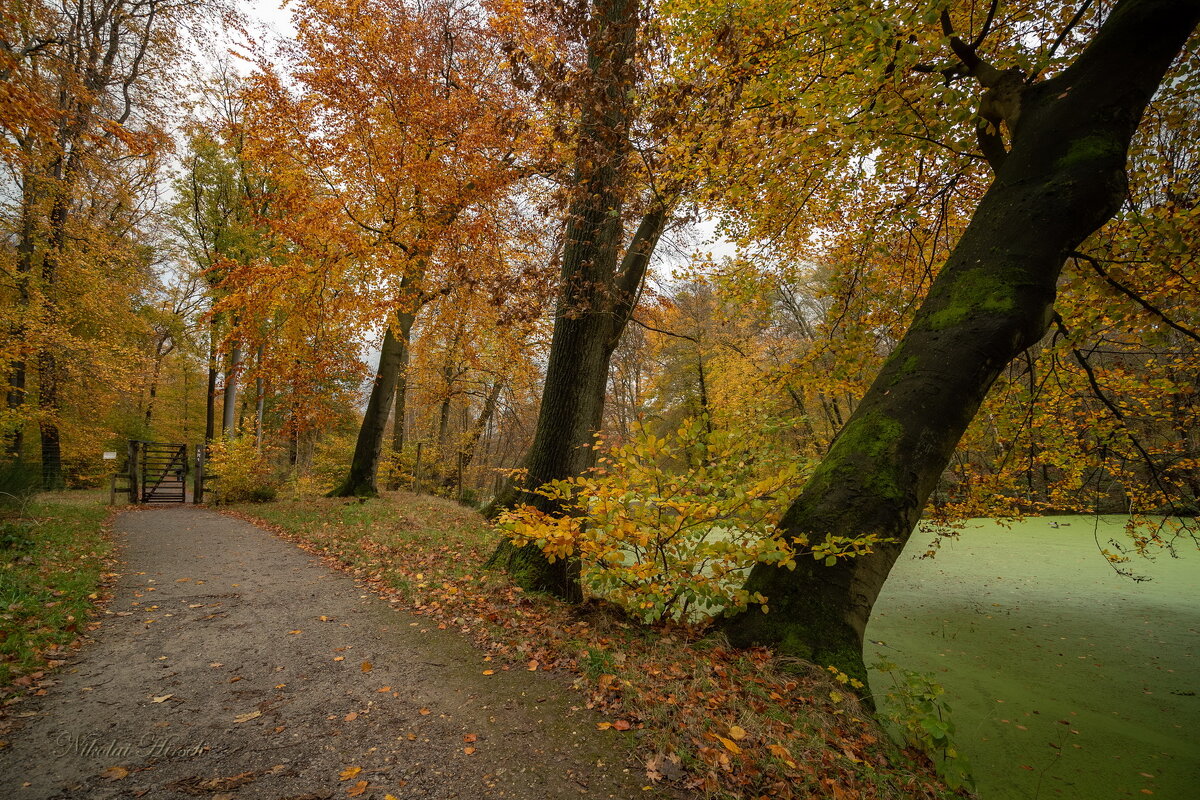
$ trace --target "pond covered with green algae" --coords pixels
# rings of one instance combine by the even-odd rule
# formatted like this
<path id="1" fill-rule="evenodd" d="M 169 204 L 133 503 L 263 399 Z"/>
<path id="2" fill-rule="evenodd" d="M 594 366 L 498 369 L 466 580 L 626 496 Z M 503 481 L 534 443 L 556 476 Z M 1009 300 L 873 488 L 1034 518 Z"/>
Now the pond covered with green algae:
<path id="1" fill-rule="evenodd" d="M 988 521 L 974 521 L 957 539 L 945 541 L 935 559 L 922 559 L 932 535 L 916 532 L 881 593 L 867 632 L 866 662 L 888 660 L 904 668 L 929 673 L 946 688 L 959 747 L 969 757 L 982 799 L 1079 798 L 1200 798 L 1200 553 L 1189 543 L 1180 546 L 1177 559 L 1164 554 L 1127 565 L 1149 580 L 1139 582 L 1117 575 L 1098 550 L 1110 539 L 1122 540 L 1124 517 L 1034 517 L 1007 527 Z M 871 672 L 871 691 L 881 697 L 891 685 L 891 676 Z"/>

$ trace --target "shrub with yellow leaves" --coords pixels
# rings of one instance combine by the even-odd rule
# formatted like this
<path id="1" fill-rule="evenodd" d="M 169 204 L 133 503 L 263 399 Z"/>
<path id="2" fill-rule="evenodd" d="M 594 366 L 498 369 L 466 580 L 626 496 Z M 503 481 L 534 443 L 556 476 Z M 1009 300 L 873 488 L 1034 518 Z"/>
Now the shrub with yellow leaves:
<path id="1" fill-rule="evenodd" d="M 795 551 L 789 542 L 777 534 L 776 523 L 802 478 L 794 454 L 779 452 L 764 430 L 711 430 L 703 418 L 686 420 L 678 430 L 659 436 L 641 426 L 629 442 L 608 446 L 600 440 L 598 466 L 586 475 L 545 485 L 538 492 L 553 501 L 562 513 L 548 513 L 525 505 L 502 514 L 497 526 L 518 545 L 535 542 L 551 560 L 576 556 L 582 559 L 582 578 L 587 591 L 616 603 L 648 623 L 671 619 L 698 620 L 753 603 L 766 603 L 766 598 L 741 588 L 748 570 L 756 561 L 794 566 Z"/>
<path id="2" fill-rule="evenodd" d="M 280 483 L 271 465 L 268 453 L 256 447 L 253 436 L 243 436 L 232 439 L 223 439 L 212 442 L 209 447 L 208 471 L 217 478 L 211 486 L 215 490 L 218 503 L 265 502 L 276 499 Z"/>

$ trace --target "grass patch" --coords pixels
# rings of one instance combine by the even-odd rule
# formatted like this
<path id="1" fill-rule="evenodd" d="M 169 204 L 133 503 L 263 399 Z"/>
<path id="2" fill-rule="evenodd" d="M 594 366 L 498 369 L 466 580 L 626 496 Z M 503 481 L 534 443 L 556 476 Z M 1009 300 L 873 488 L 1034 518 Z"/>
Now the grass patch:
<path id="1" fill-rule="evenodd" d="M 109 512 L 99 501 L 101 492 L 75 492 L 42 495 L 0 517 L 0 694 L 7 696 L 15 689 L 31 685 L 40 669 L 55 666 L 89 623 L 89 614 L 103 582 L 110 545 L 103 532 Z"/>
<path id="2" fill-rule="evenodd" d="M 555 669 L 573 673 L 581 704 L 600 711 L 607 721 L 599 724 L 614 735 L 633 736 L 650 781 L 662 781 L 724 798 L 878 798 L 892 800 L 956 796 L 940 782 L 928 761 L 915 752 L 898 750 L 853 697 L 820 666 L 776 659 L 766 649 L 736 650 L 697 627 L 670 622 L 647 628 L 602 602 L 571 607 L 513 586 L 505 576 L 483 568 L 498 539 L 477 513 L 442 498 L 399 492 L 374 500 L 322 498 L 233 507 L 230 512 L 264 526 L 356 576 L 395 605 L 430 618 L 432 624 L 470 636 L 501 669 Z"/>

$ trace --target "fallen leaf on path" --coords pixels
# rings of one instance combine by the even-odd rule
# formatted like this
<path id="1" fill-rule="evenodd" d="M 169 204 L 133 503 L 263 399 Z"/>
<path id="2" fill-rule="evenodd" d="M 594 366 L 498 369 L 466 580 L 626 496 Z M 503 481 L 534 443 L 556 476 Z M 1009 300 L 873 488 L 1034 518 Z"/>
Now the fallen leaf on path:
<path id="1" fill-rule="evenodd" d="M 361 665 L 361 670 L 364 674 L 370 672 L 373 668 L 373 664 L 369 661 L 364 661 Z"/>
<path id="2" fill-rule="evenodd" d="M 262 715 L 262 711 L 254 711 L 234 717 L 234 723 L 243 723 L 259 717 Z"/>
<path id="3" fill-rule="evenodd" d="M 344 661 L 344 657 L 342 656 L 337 656 L 332 659 L 336 662 L 339 662 Z"/>
<path id="4" fill-rule="evenodd" d="M 464 743 L 473 743 L 477 741 L 477 734 L 469 733 L 462 736 Z"/>
<path id="5" fill-rule="evenodd" d="M 161 703 L 173 697 L 173 694 L 165 694 L 167 695 L 157 696 L 152 698 L 152 703 Z"/>
<path id="6" fill-rule="evenodd" d="M 119 780 L 126 778 L 131 773 L 128 769 L 122 766 L 112 766 L 101 771 L 100 776 L 112 781 Z"/>
<path id="7" fill-rule="evenodd" d="M 427 708 L 422 708 L 419 710 L 419 714 L 424 716 L 428 715 L 432 712 Z"/>
<path id="8" fill-rule="evenodd" d="M 481 673 L 486 676 L 490 676 L 495 674 L 495 670 L 485 670 Z"/>
<path id="9" fill-rule="evenodd" d="M 281 689 L 286 687 L 288 685 L 285 683 L 279 683 L 281 684 L 277 684 L 273 687 L 276 689 Z"/>
<path id="10" fill-rule="evenodd" d="M 368 781 L 364 780 L 361 780 L 347 790 L 347 795 L 353 797 L 362 796 L 368 787 Z"/>
<path id="11" fill-rule="evenodd" d="M 362 768 L 358 766 L 351 766 L 346 768 L 338 774 L 341 781 L 347 781 L 357 776 L 362 770 Z"/>
<path id="12" fill-rule="evenodd" d="M 322 615 L 318 617 L 319 621 L 326 622 L 331 621 L 331 617 L 324 615 Z"/>
<path id="13" fill-rule="evenodd" d="M 347 722 L 351 722 L 357 719 L 359 715 L 357 712 L 351 712 L 346 714 L 343 720 Z"/>
<path id="14" fill-rule="evenodd" d="M 463 747 L 464 754 L 469 755 L 473 754 L 477 749 L 471 746 Z"/>
<path id="15" fill-rule="evenodd" d="M 298 629 L 289 631 L 289 635 L 294 635 L 301 634 L 303 630 Z"/>
<path id="16" fill-rule="evenodd" d="M 387 693 L 391 691 L 391 687 L 389 686 L 383 686 L 377 690 L 377 693 Z"/>
<path id="17" fill-rule="evenodd" d="M 527 667 L 527 671 L 536 671 L 539 666 L 539 662 L 535 659 L 530 661 Z"/>

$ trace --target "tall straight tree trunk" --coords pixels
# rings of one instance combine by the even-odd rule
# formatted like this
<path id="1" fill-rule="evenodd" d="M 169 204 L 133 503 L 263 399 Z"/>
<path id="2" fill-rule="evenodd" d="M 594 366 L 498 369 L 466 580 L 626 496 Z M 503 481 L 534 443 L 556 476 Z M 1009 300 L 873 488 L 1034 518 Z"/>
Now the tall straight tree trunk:
<path id="1" fill-rule="evenodd" d="M 61 366 L 53 349 L 41 346 L 37 354 L 39 427 L 43 488 L 47 490 L 61 489 L 65 484 L 62 471 L 61 438 L 57 424 L 60 407 L 58 390 Z M 54 196 L 49 216 L 49 245 L 42 258 L 41 277 L 44 306 L 42 312 L 48 328 L 57 322 L 56 286 L 67 237 L 71 198 L 66 195 L 62 184 L 70 185 L 76 171 L 78 157 L 74 151 L 57 162 L 52 173 L 60 183 Z"/>
<path id="2" fill-rule="evenodd" d="M 385 333 L 379 365 L 357 440 L 348 476 L 344 482 L 328 495 L 334 497 L 373 497 L 379 495 L 376 481 L 379 462 L 385 438 L 386 427 L 405 355 L 415 314 L 411 313 L 398 313 L 394 328 L 390 325 Z"/>
<path id="3" fill-rule="evenodd" d="M 31 169 L 24 169 L 22 177 L 21 227 L 17 247 L 16 279 L 18 308 L 27 313 L 29 305 L 29 279 L 34 265 L 36 227 L 33 206 L 36 200 L 34 185 L 35 178 Z M 27 325 L 23 321 L 11 327 L 9 337 L 20 344 L 22 354 L 11 363 L 6 401 L 9 412 L 21 410 L 26 400 L 26 377 L 27 367 L 24 355 Z M 15 459 L 21 458 L 24 447 L 24 423 L 21 419 L 21 413 L 14 414 L 16 426 L 7 436 L 5 446 L 7 455 Z M 29 156 L 30 146 L 23 142 L 24 155 Z"/>
<path id="4" fill-rule="evenodd" d="M 863 633 L 877 596 L 960 439 L 995 379 L 1012 358 L 1041 339 L 1053 318 L 1057 279 L 1067 255 L 1117 211 L 1126 191 L 1126 152 L 1147 103 L 1200 17 L 1200 0 L 1121 0 L 1074 65 L 1054 78 L 1022 88 L 1011 151 L 998 159 L 995 178 L 907 332 L 794 504 L 787 511 L 780 526 L 789 538 L 879 534 L 894 539 L 866 556 L 840 560 L 830 568 L 808 557 L 798 559 L 795 571 L 759 564 L 752 571 L 746 589 L 768 597 L 770 612 L 751 608 L 725 621 L 724 627 L 735 645 L 762 644 L 866 679 L 862 658 Z M 986 86 L 990 67 L 965 62 Z"/>
<path id="5" fill-rule="evenodd" d="M 205 444 L 214 441 L 216 437 L 215 425 L 217 386 L 219 373 L 217 367 L 217 325 L 214 318 L 210 323 L 209 331 L 210 337 L 208 353 L 208 363 L 205 428 Z"/>
<path id="6" fill-rule="evenodd" d="M 238 386 L 242 364 L 243 356 L 240 342 L 234 342 L 231 347 L 229 366 L 225 374 L 225 383 L 223 401 L 222 434 L 225 439 L 235 439 L 238 430 L 237 417 Z"/>
<path id="7" fill-rule="evenodd" d="M 527 472 L 521 486 L 511 485 L 488 508 L 490 516 L 519 503 L 554 511 L 552 502 L 532 490 L 548 482 L 580 474 L 595 464 L 594 435 L 601 425 L 611 356 L 630 317 L 647 264 L 664 227 L 667 210 L 657 204 L 642 220 L 623 258 L 622 212 L 628 191 L 625 163 L 629 152 L 630 90 L 635 82 L 634 56 L 639 20 L 638 0 L 594 0 L 588 33 L 588 77 L 581 104 L 580 131 L 575 153 L 574 196 L 569 208 L 554 328 L 538 420 L 526 463 Z M 518 584 L 574 601 L 581 598 L 577 559 L 561 559 L 551 564 L 535 544 L 517 547 L 504 540 L 489 562 L 507 569 Z"/>
<path id="8" fill-rule="evenodd" d="M 262 374 L 263 349 L 261 345 L 256 351 L 255 360 L 256 369 L 255 382 L 255 443 L 256 451 L 261 453 L 263 448 L 263 435 L 265 404 L 265 385 Z"/>

